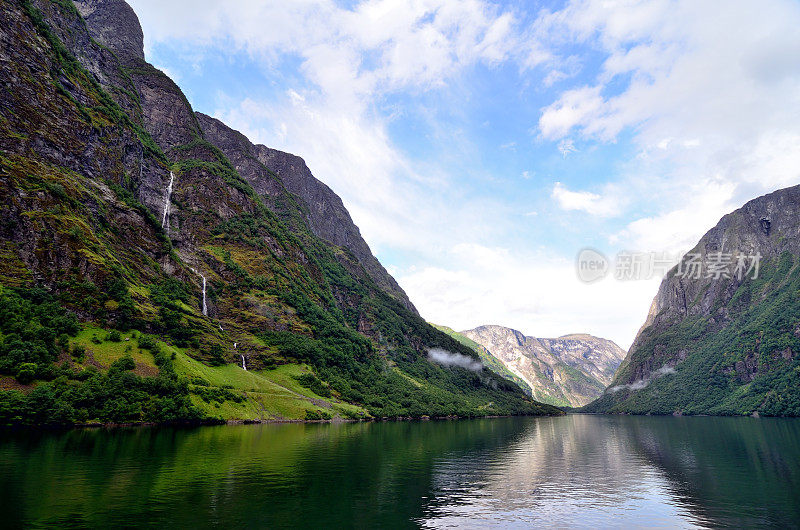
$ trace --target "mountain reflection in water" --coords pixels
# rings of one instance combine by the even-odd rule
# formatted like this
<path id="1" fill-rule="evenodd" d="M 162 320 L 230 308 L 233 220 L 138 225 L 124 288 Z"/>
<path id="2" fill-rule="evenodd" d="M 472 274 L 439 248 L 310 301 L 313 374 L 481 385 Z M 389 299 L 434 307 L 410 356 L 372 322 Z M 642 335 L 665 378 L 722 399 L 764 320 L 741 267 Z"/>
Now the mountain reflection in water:
<path id="1" fill-rule="evenodd" d="M 63 527 L 153 525 L 251 527 L 408 527 L 653 526 L 687 527 L 762 525 L 797 526 L 800 522 L 800 420 L 729 418 L 618 417 L 573 415 L 559 418 L 507 418 L 455 421 L 311 425 L 295 424 L 203 427 L 194 429 L 152 428 L 50 432 L 24 431 L 0 433 L 0 479 L 3 483 L 0 509 L 8 526 L 54 525 Z"/>

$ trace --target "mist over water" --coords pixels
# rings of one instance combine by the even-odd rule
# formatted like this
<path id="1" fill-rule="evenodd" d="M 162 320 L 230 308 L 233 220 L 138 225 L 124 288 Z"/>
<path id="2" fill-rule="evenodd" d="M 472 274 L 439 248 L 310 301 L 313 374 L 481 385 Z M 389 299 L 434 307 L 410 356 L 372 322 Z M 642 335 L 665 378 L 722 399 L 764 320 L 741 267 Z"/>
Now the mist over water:
<path id="1" fill-rule="evenodd" d="M 132 523 L 151 526 L 296 527 L 484 527 L 527 528 L 533 526 L 649 526 L 692 527 L 772 525 L 795 526 L 800 522 L 800 420 L 739 418 L 606 417 L 577 415 L 557 418 L 506 418 L 481 420 L 317 425 L 294 424 L 203 427 L 190 429 L 156 428 L 0 433 L 0 505 L 6 526 L 128 526 Z"/>

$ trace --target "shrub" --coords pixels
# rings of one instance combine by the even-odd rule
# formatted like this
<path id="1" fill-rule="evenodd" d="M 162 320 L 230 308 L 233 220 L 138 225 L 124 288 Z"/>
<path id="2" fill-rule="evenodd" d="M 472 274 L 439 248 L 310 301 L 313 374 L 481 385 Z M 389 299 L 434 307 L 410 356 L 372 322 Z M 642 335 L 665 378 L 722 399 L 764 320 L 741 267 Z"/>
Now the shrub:
<path id="1" fill-rule="evenodd" d="M 309 389 L 321 397 L 331 397 L 331 390 L 326 386 L 313 374 L 302 374 L 296 378 L 302 386 Z"/>
<path id="2" fill-rule="evenodd" d="M 221 366 L 227 363 L 224 357 L 224 351 L 222 347 L 218 344 L 213 344 L 210 349 L 209 356 L 210 354 L 209 364 L 212 366 Z"/>
<path id="3" fill-rule="evenodd" d="M 110 367 L 110 371 L 129 371 L 135 369 L 136 366 L 134 361 L 131 356 L 126 355 L 115 361 Z"/>
<path id="4" fill-rule="evenodd" d="M 150 335 L 148 335 L 141 333 L 138 338 L 138 342 L 139 348 L 153 351 L 152 350 L 157 347 L 157 343 L 154 337 Z"/>
<path id="5" fill-rule="evenodd" d="M 86 353 L 86 348 L 82 345 L 74 345 L 71 352 L 72 356 L 80 360 L 84 360 Z"/>
<path id="6" fill-rule="evenodd" d="M 28 384 L 32 382 L 35 378 L 38 370 L 38 366 L 34 363 L 23 363 L 20 364 L 16 374 L 16 378 L 20 383 L 24 384 Z"/>

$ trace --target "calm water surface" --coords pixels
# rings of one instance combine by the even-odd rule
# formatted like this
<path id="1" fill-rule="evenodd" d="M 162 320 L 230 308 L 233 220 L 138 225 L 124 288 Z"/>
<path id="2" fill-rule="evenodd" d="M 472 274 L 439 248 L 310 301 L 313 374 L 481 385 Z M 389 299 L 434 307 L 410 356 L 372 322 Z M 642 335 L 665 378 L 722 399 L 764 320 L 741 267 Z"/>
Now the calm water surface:
<path id="1" fill-rule="evenodd" d="M 702 527 L 766 525 L 788 527 L 800 526 L 800 419 L 610 417 L 573 415 L 559 418 L 516 418 L 461 421 L 322 425 L 260 425 L 205 427 L 189 429 L 156 428 L 0 433 L 0 527 L 128 527 L 132 526 L 235 527 L 498 527 L 525 528 L 533 526 L 581 527 L 636 526 Z"/>

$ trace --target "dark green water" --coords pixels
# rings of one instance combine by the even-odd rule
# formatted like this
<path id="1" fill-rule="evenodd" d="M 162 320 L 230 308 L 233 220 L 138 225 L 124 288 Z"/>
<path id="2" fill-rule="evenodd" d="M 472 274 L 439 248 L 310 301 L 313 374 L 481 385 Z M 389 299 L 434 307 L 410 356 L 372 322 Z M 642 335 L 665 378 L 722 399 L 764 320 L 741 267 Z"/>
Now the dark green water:
<path id="1" fill-rule="evenodd" d="M 190 429 L 153 428 L 0 433 L 0 526 L 7 527 L 208 527 L 426 527 L 637 526 L 702 527 L 767 525 L 789 527 L 800 525 L 800 420 L 733 418 L 675 418 L 568 416 L 560 418 L 518 418 L 441 422 L 322 425 L 262 425 L 206 427 Z"/>

